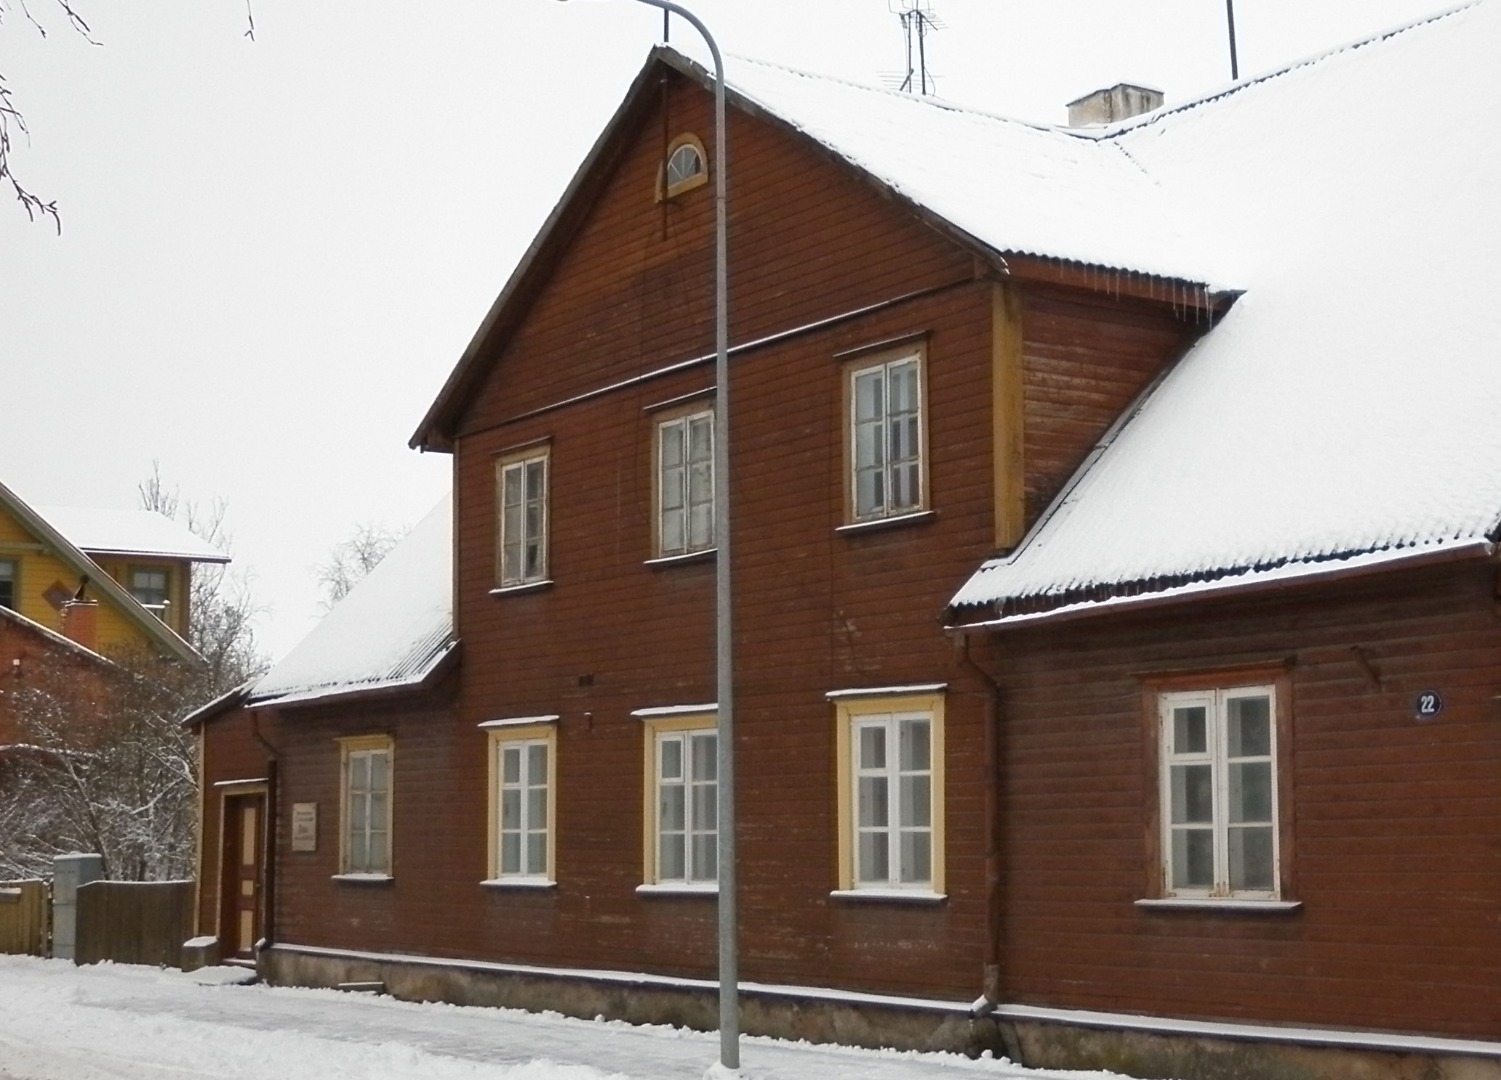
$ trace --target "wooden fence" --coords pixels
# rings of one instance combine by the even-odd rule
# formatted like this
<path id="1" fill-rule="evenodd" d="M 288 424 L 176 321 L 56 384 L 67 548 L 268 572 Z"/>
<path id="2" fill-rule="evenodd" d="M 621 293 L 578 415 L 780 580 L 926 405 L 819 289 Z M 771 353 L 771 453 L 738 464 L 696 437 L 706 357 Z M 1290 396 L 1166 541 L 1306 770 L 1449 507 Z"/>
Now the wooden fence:
<path id="1" fill-rule="evenodd" d="M 49 883 L 40 880 L 0 881 L 0 954 L 48 955 L 50 942 L 50 922 L 51 900 Z"/>
<path id="2" fill-rule="evenodd" d="M 81 886 L 77 893 L 77 931 L 75 963 L 82 965 L 104 961 L 174 967 L 179 966 L 183 942 L 193 936 L 194 881 L 140 883 L 136 882 L 95 881 Z"/>

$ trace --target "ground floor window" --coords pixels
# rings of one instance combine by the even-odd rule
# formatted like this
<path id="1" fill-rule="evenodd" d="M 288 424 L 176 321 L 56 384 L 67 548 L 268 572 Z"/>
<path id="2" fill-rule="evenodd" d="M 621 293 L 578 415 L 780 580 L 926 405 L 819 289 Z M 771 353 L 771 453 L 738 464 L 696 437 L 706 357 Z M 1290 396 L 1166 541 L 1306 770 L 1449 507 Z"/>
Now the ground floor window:
<path id="1" fill-rule="evenodd" d="M 520 722 L 504 723 L 489 729 L 490 748 L 491 808 L 490 881 L 523 883 L 550 883 L 553 879 L 553 855 L 556 740 L 555 717 L 539 717 Z"/>
<path id="2" fill-rule="evenodd" d="M 391 822 L 392 812 L 393 740 L 384 734 L 341 739 L 341 788 L 340 873 L 345 875 L 390 876 L 392 872 Z"/>
<path id="3" fill-rule="evenodd" d="M 645 721 L 643 877 L 647 886 L 709 888 L 717 883 L 718 851 L 718 829 L 717 716 L 712 706 L 689 709 L 646 709 L 636 714 Z"/>
<path id="4" fill-rule="evenodd" d="M 1282 774 L 1281 698 L 1277 682 L 1236 686 L 1227 685 L 1158 690 L 1156 697 L 1161 896 L 1168 898 L 1243 900 L 1277 900 L 1282 898 Z"/>
<path id="5" fill-rule="evenodd" d="M 944 887 L 943 840 L 943 699 L 940 686 L 882 690 L 842 691 L 829 695 L 835 704 L 840 824 L 839 838 L 839 889 L 857 892 L 893 891 L 914 894 L 942 894 Z"/>

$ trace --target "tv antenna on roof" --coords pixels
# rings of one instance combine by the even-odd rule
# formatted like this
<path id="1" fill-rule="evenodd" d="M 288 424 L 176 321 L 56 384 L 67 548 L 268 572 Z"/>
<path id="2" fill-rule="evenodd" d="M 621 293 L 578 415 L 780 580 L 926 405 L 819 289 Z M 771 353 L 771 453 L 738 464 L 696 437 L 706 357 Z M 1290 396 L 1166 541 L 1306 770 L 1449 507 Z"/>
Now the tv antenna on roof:
<path id="1" fill-rule="evenodd" d="M 944 25 L 934 12 L 928 0 L 888 0 L 889 10 L 897 14 L 902 24 L 906 43 L 906 76 L 898 89 L 907 92 L 917 92 L 926 96 L 932 92 L 933 82 L 929 74 L 926 61 L 925 39 L 930 31 L 945 29 Z M 914 91 L 914 79 L 919 87 Z"/>

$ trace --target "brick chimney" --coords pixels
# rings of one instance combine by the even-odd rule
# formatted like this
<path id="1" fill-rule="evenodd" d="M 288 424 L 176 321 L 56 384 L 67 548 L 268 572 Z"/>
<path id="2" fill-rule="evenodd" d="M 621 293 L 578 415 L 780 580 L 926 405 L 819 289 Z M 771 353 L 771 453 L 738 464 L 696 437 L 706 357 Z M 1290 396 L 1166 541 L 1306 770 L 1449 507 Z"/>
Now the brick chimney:
<path id="1" fill-rule="evenodd" d="M 1152 88 L 1126 83 L 1119 83 L 1111 87 L 1095 91 L 1068 103 L 1068 127 L 1079 127 L 1105 125 L 1147 113 L 1161 107 L 1164 101 L 1164 92 Z"/>
<path id="2" fill-rule="evenodd" d="M 62 631 L 65 636 L 76 643 L 91 650 L 96 649 L 97 639 L 98 602 L 91 600 L 75 600 L 68 600 L 62 607 Z"/>

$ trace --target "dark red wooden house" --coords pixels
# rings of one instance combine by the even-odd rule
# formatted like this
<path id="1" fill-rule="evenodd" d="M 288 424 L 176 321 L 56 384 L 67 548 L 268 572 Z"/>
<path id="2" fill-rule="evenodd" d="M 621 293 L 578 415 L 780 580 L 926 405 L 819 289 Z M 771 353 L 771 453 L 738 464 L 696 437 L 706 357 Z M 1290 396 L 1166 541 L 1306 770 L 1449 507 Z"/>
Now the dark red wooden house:
<path id="1" fill-rule="evenodd" d="M 1192 1059 L 1232 1075 L 1333 1076 L 1334 1062 L 1396 1077 L 1405 1053 L 1494 1076 L 1501 1057 L 1501 643 L 1493 543 L 1501 506 L 1501 324 L 1494 301 L 1501 157 L 1484 129 L 1486 56 L 1501 39 L 1501 10 L 1489 1 L 1171 110 L 1092 130 L 1051 129 L 744 61 L 730 70 L 729 171 L 741 956 L 750 1028 L 904 1046 L 999 1047 L 1031 1063 L 1103 1065 L 1163 1076 Z M 396 686 L 296 680 L 203 722 L 206 791 L 239 777 L 269 797 L 260 964 L 271 979 L 326 984 L 378 980 L 397 993 L 712 1025 L 715 937 L 713 473 L 711 79 L 665 48 L 654 52 L 418 428 L 413 446 L 454 456 L 452 624 Z M 233 831 L 209 809 L 201 922 L 224 935 Z"/>

